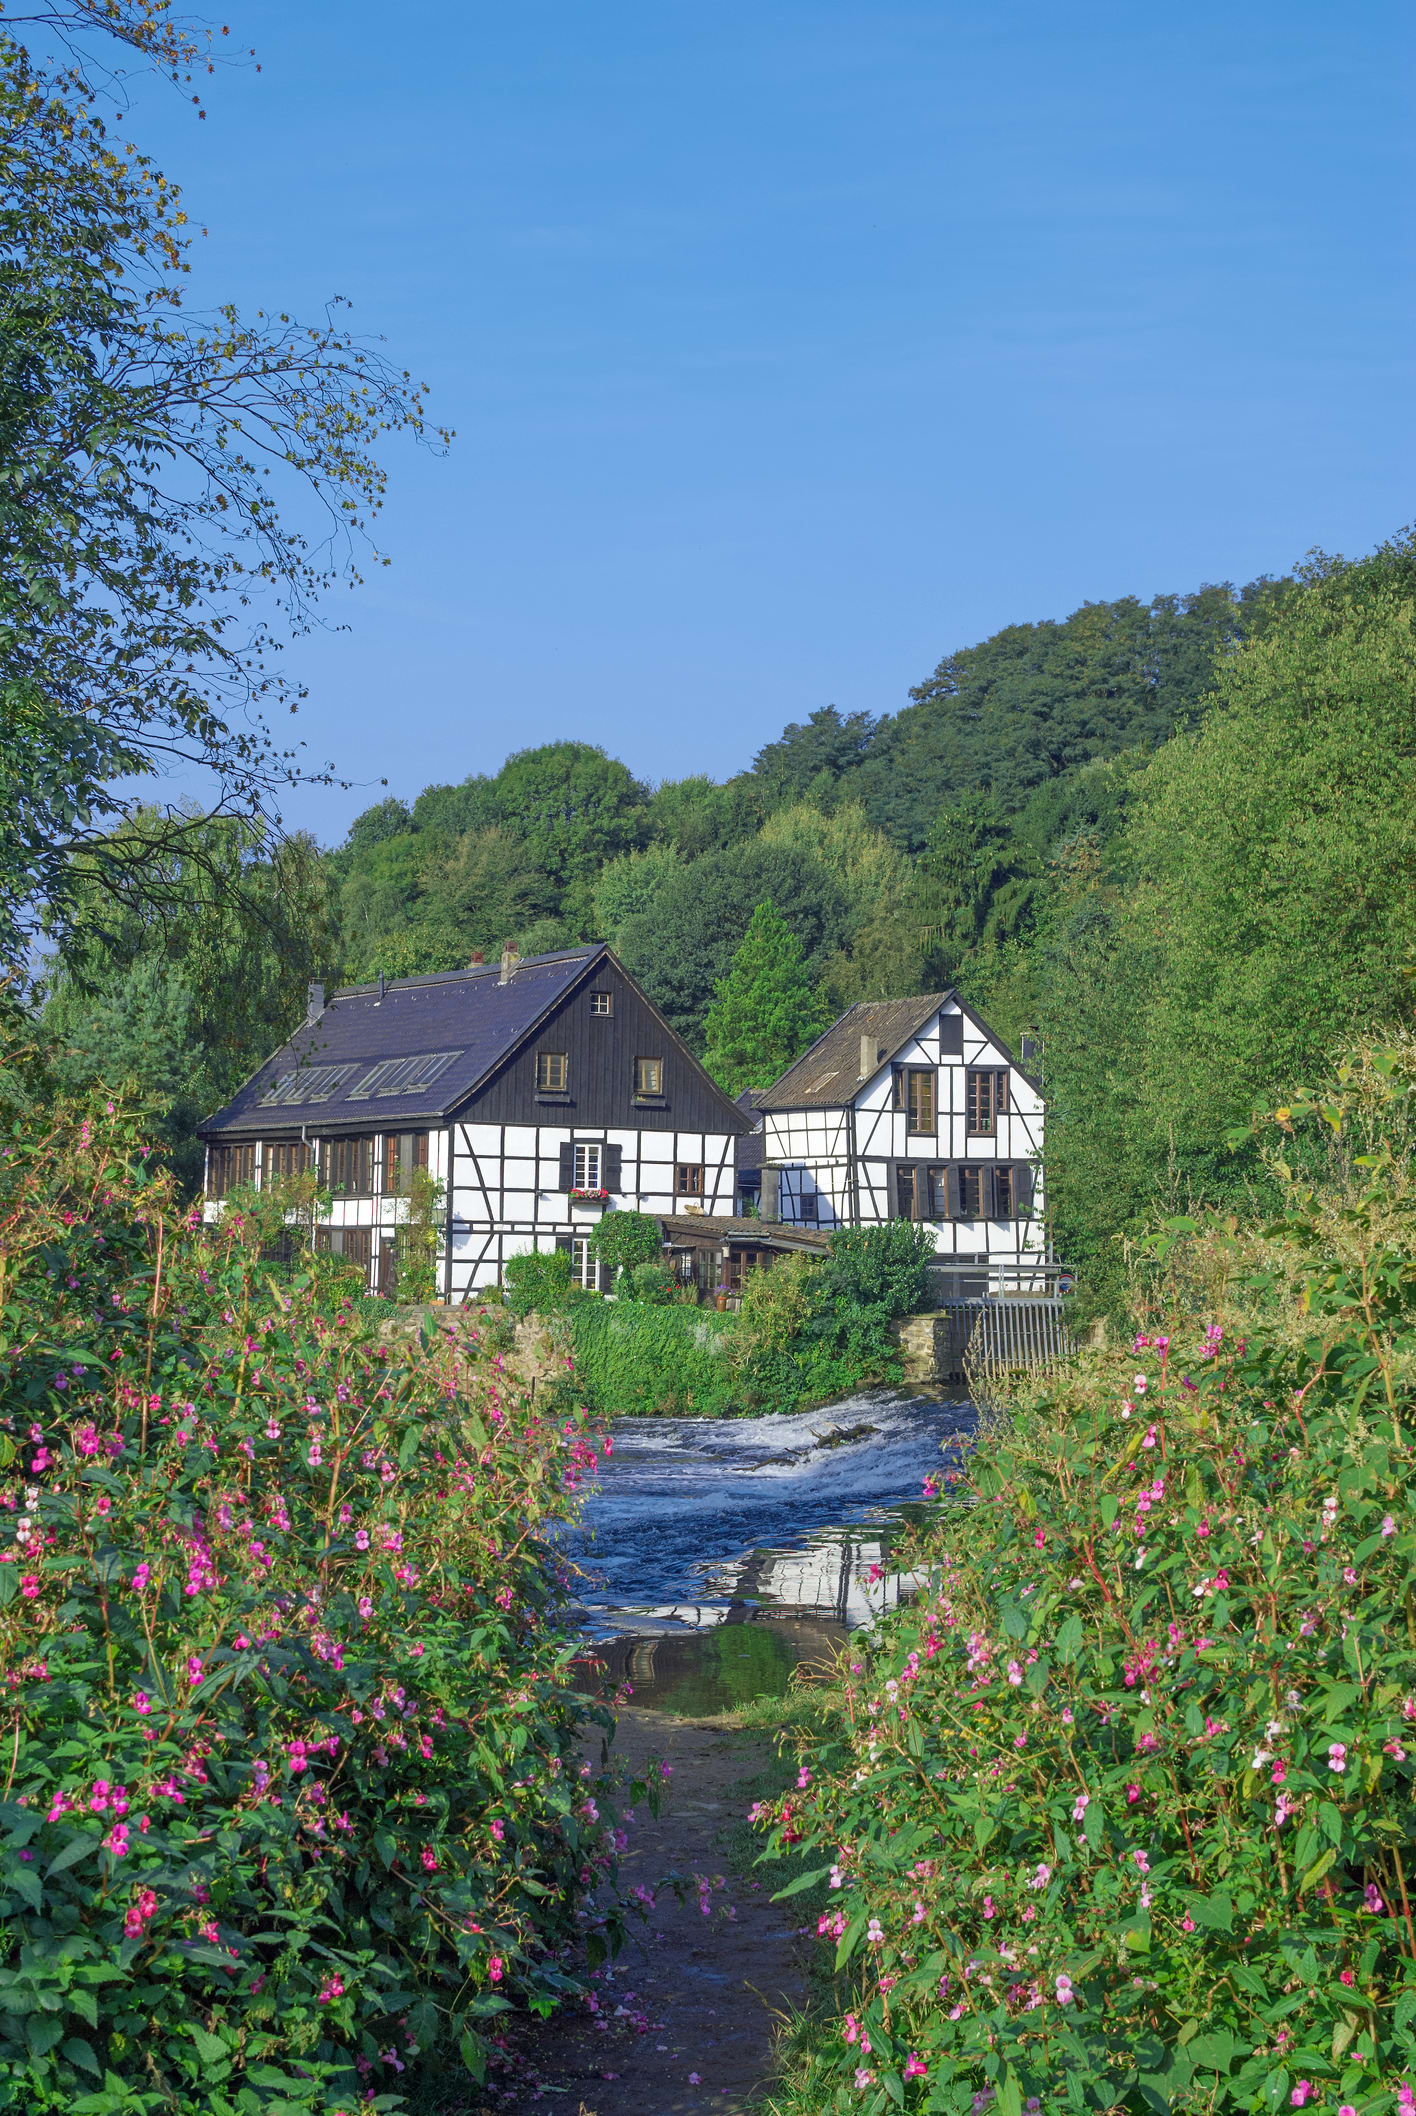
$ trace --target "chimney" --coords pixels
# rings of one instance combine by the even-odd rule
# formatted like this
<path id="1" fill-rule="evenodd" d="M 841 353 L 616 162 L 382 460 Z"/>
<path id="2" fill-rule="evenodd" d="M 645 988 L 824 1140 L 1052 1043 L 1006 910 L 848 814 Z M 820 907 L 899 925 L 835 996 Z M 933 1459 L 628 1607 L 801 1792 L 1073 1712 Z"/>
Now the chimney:
<path id="1" fill-rule="evenodd" d="M 519 962 L 519 953 L 513 941 L 509 940 L 504 945 L 501 960 L 501 966 L 499 982 L 504 985 L 509 982 L 512 974 Z"/>
<path id="2" fill-rule="evenodd" d="M 312 1024 L 322 1019 L 325 1003 L 325 992 L 323 983 L 312 981 L 307 986 L 307 1022 Z"/>
<path id="3" fill-rule="evenodd" d="M 469 956 L 468 969 L 484 966 L 485 960 L 484 951 L 476 950 Z"/>
<path id="4" fill-rule="evenodd" d="M 864 1081 L 873 1075 L 879 1065 L 882 1054 L 882 1048 L 873 1034 L 862 1033 L 860 1039 L 860 1079 Z"/>

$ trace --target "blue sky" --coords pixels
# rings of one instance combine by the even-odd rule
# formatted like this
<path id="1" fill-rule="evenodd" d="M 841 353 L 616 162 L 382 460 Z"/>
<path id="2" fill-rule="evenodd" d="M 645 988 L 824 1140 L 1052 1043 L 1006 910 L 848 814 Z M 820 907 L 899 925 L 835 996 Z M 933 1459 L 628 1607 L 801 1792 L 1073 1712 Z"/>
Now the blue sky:
<path id="1" fill-rule="evenodd" d="M 1313 545 L 1356 554 L 1413 518 L 1412 84 L 1416 21 L 1406 4 L 1139 5 L 637 0 L 410 0 L 230 0 L 234 36 L 257 47 L 263 68 L 219 74 L 202 124 L 154 84 L 138 90 L 133 121 L 205 225 L 191 297 L 315 314 L 334 292 L 421 378 L 458 440 L 446 461 L 395 445 L 381 539 L 394 564 L 329 614 L 351 628 L 297 644 L 291 666 L 310 685 L 304 739 L 359 786 L 298 794 L 286 814 L 332 843 L 370 800 L 496 767 L 510 749 L 567 735 L 601 743 L 647 777 L 729 773 L 815 706 L 894 711 L 941 655 L 1012 620 L 1063 615 L 1083 600 L 1284 570 Z"/>

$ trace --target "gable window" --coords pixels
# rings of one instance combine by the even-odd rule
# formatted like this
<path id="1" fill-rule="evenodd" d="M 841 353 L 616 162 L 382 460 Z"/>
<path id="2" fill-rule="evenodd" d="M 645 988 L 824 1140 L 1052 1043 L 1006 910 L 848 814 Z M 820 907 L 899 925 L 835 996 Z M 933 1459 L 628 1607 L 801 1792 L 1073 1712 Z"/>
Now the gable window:
<path id="1" fill-rule="evenodd" d="M 596 1016 L 610 1016 L 613 1011 L 613 995 L 610 991 L 598 990 L 590 992 L 590 1013 Z"/>
<path id="2" fill-rule="evenodd" d="M 597 1190 L 602 1188 L 603 1148 L 597 1143 L 575 1145 L 573 1157 L 573 1187 L 577 1190 Z"/>
<path id="3" fill-rule="evenodd" d="M 704 1164 L 676 1164 L 674 1188 L 676 1197 L 701 1198 L 704 1194 Z"/>
<path id="4" fill-rule="evenodd" d="M 372 1134 L 322 1141 L 320 1159 L 320 1175 L 323 1186 L 338 1194 L 364 1196 L 372 1194 L 375 1140 Z"/>
<path id="5" fill-rule="evenodd" d="M 933 1133 L 936 1128 L 937 1107 L 936 1076 L 933 1069 L 906 1068 L 904 1076 L 904 1103 L 907 1113 L 907 1130 L 913 1134 Z"/>
<path id="6" fill-rule="evenodd" d="M 968 1134 L 990 1136 L 996 1133 L 998 1117 L 1008 1111 L 1008 1071 L 971 1070 L 966 1075 L 966 1120 Z"/>
<path id="7" fill-rule="evenodd" d="M 568 1088 L 568 1054 L 563 1052 L 539 1051 L 536 1060 L 536 1085 L 538 1093 L 565 1093 Z"/>
<path id="8" fill-rule="evenodd" d="M 636 1097 L 660 1097 L 663 1093 L 664 1066 L 662 1058 L 640 1056 L 635 1059 L 634 1090 Z"/>
<path id="9" fill-rule="evenodd" d="M 429 1168 L 429 1134 L 425 1131 L 384 1135 L 383 1186 L 385 1193 L 394 1194 L 404 1189 L 414 1170 Z"/>

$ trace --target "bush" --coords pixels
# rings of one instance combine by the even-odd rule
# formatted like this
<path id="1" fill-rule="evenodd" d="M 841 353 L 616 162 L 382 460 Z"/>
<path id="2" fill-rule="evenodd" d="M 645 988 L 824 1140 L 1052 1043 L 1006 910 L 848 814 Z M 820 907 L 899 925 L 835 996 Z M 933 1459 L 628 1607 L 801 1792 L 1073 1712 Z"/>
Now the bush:
<path id="1" fill-rule="evenodd" d="M 596 1444 L 569 1393 L 534 1408 L 522 1386 L 479 1356 L 477 1320 L 390 1349 L 320 1259 L 276 1282 L 260 1259 L 261 1228 L 236 1211 L 211 1230 L 175 1212 L 167 1180 L 153 1176 L 134 1123 L 111 1105 L 45 1115 L 39 1099 L 13 1118 L 0 1161 L 6 1304 L 1 1380 L 0 1640 L 7 1700 L 0 1884 L 0 2108 L 81 2116 L 248 2116 L 346 2111 L 372 2093 L 389 2109 L 403 2065 L 481 2075 L 496 2018 L 514 2001 L 547 2011 L 576 1988 L 563 1959 L 589 1923 L 592 1948 L 613 1944 L 618 1914 L 586 1896 L 613 1878 L 606 1794 L 580 1770 L 581 1705 L 570 1688 L 557 1572 L 540 1539 L 543 1524 L 568 1514 Z"/>
<path id="2" fill-rule="evenodd" d="M 632 1273 L 639 1265 L 660 1261 L 663 1249 L 663 1235 L 660 1222 L 651 1216 L 621 1209 L 605 1213 L 593 1228 L 590 1237 L 591 1248 L 601 1263 L 611 1271 L 613 1283 L 617 1284 L 622 1273 Z"/>
<path id="3" fill-rule="evenodd" d="M 1128 1354 L 1099 1355 L 981 1441 L 963 1495 L 975 1503 L 943 1517 L 924 1549 L 925 1591 L 852 1655 L 836 1737 L 803 1751 L 799 1788 L 766 1812 L 774 1847 L 815 1852 L 808 1878 L 830 1882 L 833 1905 L 818 1921 L 849 1984 L 837 2019 L 803 2054 L 785 2110 L 1083 2110 L 1391 2110 L 1416 2072 L 1416 1935 L 1412 1922 L 1416 1739 L 1416 1314 L 1416 1185 L 1407 1144 L 1380 1140 L 1329 1197 L 1303 1197 L 1263 1236 L 1175 1222 L 1155 1251 L 1150 1313 Z M 1362 1068 L 1323 1099 L 1330 1123 L 1349 1128 L 1377 1103 L 1402 1127 L 1416 1077 L 1410 1049 Z"/>
<path id="4" fill-rule="evenodd" d="M 548 1314 L 564 1311 L 570 1304 L 572 1292 L 572 1260 L 568 1251 L 553 1250 L 538 1252 L 523 1252 L 508 1259 L 504 1273 L 505 1302 L 521 1318 L 532 1312 Z"/>
<path id="5" fill-rule="evenodd" d="M 591 1407 L 602 1414 L 725 1416 L 737 1406 L 737 1391 L 729 1353 L 735 1319 L 687 1306 L 650 1306 L 637 1302 L 587 1302 L 573 1307 L 571 1329 L 577 1381 Z"/>
<path id="6" fill-rule="evenodd" d="M 680 1298 L 680 1286 L 671 1267 L 664 1261 L 639 1263 L 620 1282 L 620 1291 L 625 1298 L 645 1305 L 662 1306 L 673 1304 Z"/>

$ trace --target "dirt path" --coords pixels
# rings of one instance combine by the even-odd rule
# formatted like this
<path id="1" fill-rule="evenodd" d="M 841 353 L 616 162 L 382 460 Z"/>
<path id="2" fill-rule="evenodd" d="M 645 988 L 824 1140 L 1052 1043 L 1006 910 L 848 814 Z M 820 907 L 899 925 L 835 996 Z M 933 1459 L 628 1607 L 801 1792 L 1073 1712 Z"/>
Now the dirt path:
<path id="1" fill-rule="evenodd" d="M 600 2018 L 581 2013 L 556 2018 L 535 2036 L 528 2052 L 541 2085 L 519 2103 L 519 2115 L 614 2116 L 747 2116 L 771 2076 L 773 2043 L 782 2016 L 807 1997 L 794 1904 L 771 1904 L 772 1880 L 733 1872 L 720 1837 L 725 1828 L 743 1820 L 746 1804 L 738 1788 L 772 1756 L 769 1741 L 751 1742 L 713 1726 L 629 1709 L 622 1712 L 614 1752 L 637 1771 L 656 1754 L 672 1766 L 668 1797 L 657 1820 L 640 1808 L 623 1864 L 626 1885 L 655 1890 L 661 1875 L 675 1869 L 691 1881 L 682 1904 L 669 1889 L 656 1894 L 655 1909 L 598 1983 Z M 723 1886 L 709 1890 L 711 1915 L 703 1916 L 694 1876 L 723 1877 Z"/>

